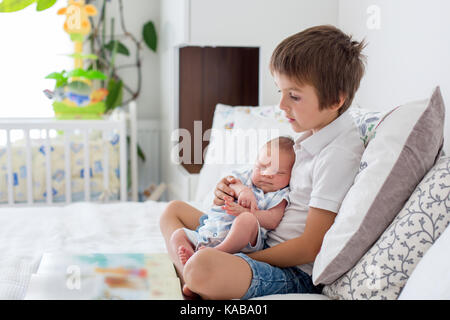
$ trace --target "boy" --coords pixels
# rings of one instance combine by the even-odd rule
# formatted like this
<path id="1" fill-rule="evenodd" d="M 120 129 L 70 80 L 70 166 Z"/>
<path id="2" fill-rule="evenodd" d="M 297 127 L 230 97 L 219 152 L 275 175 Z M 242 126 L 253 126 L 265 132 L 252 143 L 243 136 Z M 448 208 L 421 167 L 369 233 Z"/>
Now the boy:
<path id="1" fill-rule="evenodd" d="M 232 255 L 212 248 L 206 248 L 195 253 L 181 270 L 187 287 L 206 299 L 226 299 L 239 298 L 243 299 L 272 294 L 301 293 L 321 293 L 321 287 L 313 285 L 311 277 L 313 263 L 321 247 L 324 235 L 333 223 L 340 206 L 358 171 L 360 159 L 364 148 L 357 129 L 346 109 L 350 106 L 364 72 L 364 64 L 361 52 L 364 46 L 333 26 L 316 26 L 293 35 L 281 42 L 274 51 L 270 63 L 270 69 L 281 94 L 280 109 L 284 111 L 295 132 L 304 132 L 297 140 L 294 147 L 296 157 L 291 176 L 289 201 L 283 219 L 275 230 L 268 232 L 267 248 L 247 255 L 240 253 Z M 168 206 L 161 219 L 161 229 L 166 241 L 179 224 L 195 230 L 198 224 L 197 220 L 201 213 L 189 206 L 179 206 L 175 203 Z M 227 199 L 236 195 L 228 185 L 234 181 L 227 176 L 216 187 L 214 204 L 221 205 Z"/>

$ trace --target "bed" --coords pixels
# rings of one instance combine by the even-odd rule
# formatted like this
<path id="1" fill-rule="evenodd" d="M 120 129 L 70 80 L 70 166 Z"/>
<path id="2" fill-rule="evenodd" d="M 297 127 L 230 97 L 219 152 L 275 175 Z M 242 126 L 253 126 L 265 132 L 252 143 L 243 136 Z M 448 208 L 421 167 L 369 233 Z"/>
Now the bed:
<path id="1" fill-rule="evenodd" d="M 430 99 L 406 105 L 383 114 L 353 109 L 354 118 L 361 131 L 361 137 L 366 147 L 361 163 L 360 171 L 339 212 L 335 223 L 323 240 L 338 244 L 345 235 L 358 236 L 359 224 L 345 222 L 349 218 L 353 220 L 361 216 L 370 222 L 371 210 L 366 210 L 365 206 L 374 207 L 380 198 L 387 209 L 383 211 L 377 209 L 376 216 L 383 214 L 383 220 L 375 223 L 379 230 L 375 234 L 375 228 L 365 228 L 364 238 L 356 239 L 359 244 L 369 241 L 367 247 L 354 248 L 343 263 L 351 263 L 345 270 L 333 271 L 334 279 L 325 279 L 324 295 L 271 295 L 260 299 L 398 299 L 404 286 L 403 298 L 411 297 L 413 292 L 430 290 L 422 279 L 428 279 L 430 265 L 448 265 L 447 251 L 450 236 L 442 237 L 441 246 L 433 245 L 444 232 L 450 235 L 450 214 L 448 189 L 450 185 L 450 157 L 445 157 L 438 149 L 443 139 L 443 103 L 438 89 Z M 159 230 L 159 217 L 168 203 L 149 200 L 145 202 L 132 201 L 109 203 L 79 202 L 63 205 L 8 206 L 0 209 L 0 299 L 23 299 L 31 276 L 37 269 L 42 254 L 49 252 L 84 253 L 141 253 L 166 252 L 164 241 Z M 213 127 L 210 143 L 196 189 L 196 199 L 189 204 L 203 211 L 212 201 L 212 190 L 218 179 L 237 166 L 249 166 L 253 161 L 251 152 L 246 152 L 244 157 L 235 164 L 219 157 L 237 152 L 218 152 L 222 150 L 232 151 L 230 143 L 237 138 L 226 134 L 230 129 L 267 128 L 276 129 L 275 135 L 288 134 L 288 124 L 279 116 L 277 106 L 251 108 L 222 106 L 218 105 L 214 116 Z M 408 170 L 412 170 L 412 160 L 423 161 L 424 155 L 417 157 L 409 156 L 410 162 L 398 161 L 399 153 L 406 148 L 409 155 L 418 147 L 409 143 L 409 139 L 425 120 L 427 129 L 419 134 L 428 142 L 419 141 L 419 150 L 428 153 L 428 165 L 422 169 L 423 173 L 404 176 L 396 172 L 398 165 L 406 164 Z M 442 293 L 439 297 L 450 299 L 450 276 L 446 268 L 440 274 L 434 269 L 433 277 L 440 280 L 433 283 L 433 290 L 439 287 Z M 321 250 L 314 266 L 313 277 L 328 275 L 321 268 L 327 261 L 329 250 Z M 379 195 L 387 191 L 389 196 L 393 187 L 385 182 L 390 177 L 396 177 L 396 183 L 401 185 L 402 200 L 398 193 L 387 200 Z M 263 134 L 261 139 L 254 140 L 249 150 L 253 150 L 266 141 L 268 136 Z M 243 131 L 236 131 L 239 142 L 243 141 Z M 410 277 L 415 278 L 412 286 L 405 285 Z M 357 217 L 351 215 L 355 209 L 359 210 Z M 389 274 L 384 271 L 391 269 L 397 272 Z M 418 264 L 418 270 L 427 270 L 412 273 Z M 403 180 L 414 176 L 413 182 Z M 389 168 L 389 162 L 397 164 Z M 373 272 L 368 272 L 368 265 Z"/>

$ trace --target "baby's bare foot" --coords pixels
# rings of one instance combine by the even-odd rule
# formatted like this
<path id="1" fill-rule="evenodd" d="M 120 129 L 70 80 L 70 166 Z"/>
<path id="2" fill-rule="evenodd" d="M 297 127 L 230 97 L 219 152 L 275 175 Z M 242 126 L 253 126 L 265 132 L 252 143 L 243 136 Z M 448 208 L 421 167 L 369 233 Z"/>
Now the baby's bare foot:
<path id="1" fill-rule="evenodd" d="M 178 256 L 182 265 L 185 265 L 189 258 L 193 255 L 194 251 L 191 249 L 184 246 L 179 246 L 178 249 Z"/>

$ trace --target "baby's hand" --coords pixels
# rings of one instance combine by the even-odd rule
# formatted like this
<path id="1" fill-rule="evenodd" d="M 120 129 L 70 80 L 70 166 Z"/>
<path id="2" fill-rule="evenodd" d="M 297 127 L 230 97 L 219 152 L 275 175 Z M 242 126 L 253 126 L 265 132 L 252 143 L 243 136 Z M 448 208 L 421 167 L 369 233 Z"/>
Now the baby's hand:
<path id="1" fill-rule="evenodd" d="M 225 213 L 235 216 L 237 216 L 244 212 L 248 212 L 250 210 L 247 208 L 245 208 L 238 204 L 233 201 L 231 201 L 225 200 L 225 204 L 222 208 L 227 212 Z"/>
<path id="2" fill-rule="evenodd" d="M 242 190 L 239 194 L 238 199 L 238 204 L 244 207 L 245 208 L 249 209 L 253 212 L 256 210 L 258 210 L 256 198 L 250 188 Z"/>

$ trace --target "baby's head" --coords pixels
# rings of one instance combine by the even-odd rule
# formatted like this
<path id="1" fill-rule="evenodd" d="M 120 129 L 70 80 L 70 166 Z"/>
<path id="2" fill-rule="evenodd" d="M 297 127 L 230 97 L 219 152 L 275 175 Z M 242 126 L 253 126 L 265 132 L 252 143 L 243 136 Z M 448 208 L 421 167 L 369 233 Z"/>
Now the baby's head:
<path id="1" fill-rule="evenodd" d="M 292 167 L 295 161 L 295 155 L 293 147 L 294 141 L 289 137 L 280 136 L 267 142 L 259 151 L 256 163 L 255 163 L 251 179 L 254 185 L 266 192 L 271 192 L 279 190 L 289 185 Z"/>

